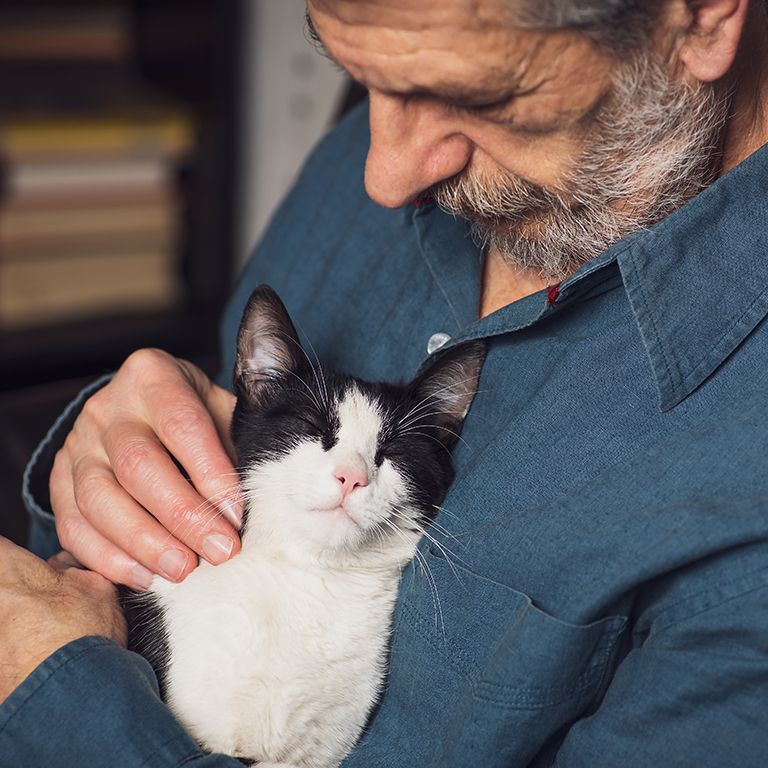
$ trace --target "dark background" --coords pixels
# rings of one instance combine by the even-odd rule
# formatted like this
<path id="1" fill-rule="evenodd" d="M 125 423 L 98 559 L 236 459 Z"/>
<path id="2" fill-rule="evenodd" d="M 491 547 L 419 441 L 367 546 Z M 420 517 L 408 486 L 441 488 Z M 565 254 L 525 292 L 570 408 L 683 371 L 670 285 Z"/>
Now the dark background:
<path id="1" fill-rule="evenodd" d="M 26 514 L 20 499 L 21 473 L 32 452 L 59 413 L 86 382 L 117 368 L 130 352 L 145 345 L 159 347 L 191 360 L 212 375 L 218 366 L 217 323 L 238 270 L 238 190 L 241 183 L 243 134 L 242 82 L 247 43 L 242 30 L 248 0 L 74 0 L 67 2 L 21 0 L 0 5 L 0 139 L 4 122 L 20 119 L 89 120 L 94 116 L 118 114 L 122 117 L 154 110 L 183 115 L 192 137 L 183 153 L 169 160 L 168 177 L 172 195 L 173 239 L 167 254 L 176 291 L 163 306 L 89 309 L 59 317 L 0 325 L 0 533 L 22 544 L 26 539 Z M 4 204 L 10 210 L 8 187 L 15 160 L 0 144 L 0 271 L 5 260 L 32 258 L 3 245 Z M 81 50 L 67 41 L 62 17 L 76 33 L 79 18 L 86 33 Z M 336 117 L 361 95 L 353 90 L 334 110 Z M 98 21 L 105 8 L 118 15 L 119 23 Z"/>

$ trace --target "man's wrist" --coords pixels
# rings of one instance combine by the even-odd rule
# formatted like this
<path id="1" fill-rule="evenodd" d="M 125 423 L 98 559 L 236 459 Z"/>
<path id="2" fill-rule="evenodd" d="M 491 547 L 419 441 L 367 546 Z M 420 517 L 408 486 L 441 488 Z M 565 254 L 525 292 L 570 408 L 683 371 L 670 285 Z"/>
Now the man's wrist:
<path id="1" fill-rule="evenodd" d="M 48 480 L 55 455 L 65 439 L 87 399 L 111 380 L 113 374 L 107 374 L 97 379 L 81 390 L 78 394 L 67 406 L 51 427 L 32 455 L 24 471 L 22 483 L 22 492 L 23 500 L 28 512 L 33 519 L 37 518 L 47 523 L 52 523 L 53 519 L 48 490 Z"/>

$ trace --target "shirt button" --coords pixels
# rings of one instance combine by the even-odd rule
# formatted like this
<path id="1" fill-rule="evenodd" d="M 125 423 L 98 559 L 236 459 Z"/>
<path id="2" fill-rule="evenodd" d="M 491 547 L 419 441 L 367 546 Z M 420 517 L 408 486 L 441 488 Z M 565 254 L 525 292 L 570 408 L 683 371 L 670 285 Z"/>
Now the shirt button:
<path id="1" fill-rule="evenodd" d="M 439 332 L 432 335 L 429 339 L 427 345 L 427 353 L 431 355 L 445 345 L 451 338 L 449 335 L 443 332 Z"/>

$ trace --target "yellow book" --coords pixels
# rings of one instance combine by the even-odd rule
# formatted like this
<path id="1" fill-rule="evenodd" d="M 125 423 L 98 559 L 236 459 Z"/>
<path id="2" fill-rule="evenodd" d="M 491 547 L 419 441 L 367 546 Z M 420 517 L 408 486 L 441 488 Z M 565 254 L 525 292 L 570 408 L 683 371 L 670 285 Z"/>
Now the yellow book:
<path id="1" fill-rule="evenodd" d="M 107 257 L 101 254 L 64 259 L 0 261 L 0 327 L 5 329 L 42 324 L 59 320 L 136 310 L 144 310 L 171 307 L 178 299 L 178 280 L 173 266 L 165 255 L 157 252 L 138 253 Z"/>
<path id="2" fill-rule="evenodd" d="M 18 157 L 56 155 L 60 156 L 75 155 L 86 157 L 102 154 L 133 156 L 145 154 L 156 155 L 177 155 L 189 148 L 193 139 L 193 124 L 183 113 L 176 113 L 168 115 L 148 115 L 79 119 L 52 118 L 40 119 L 29 119 L 17 118 L 0 123 L 0 152 L 13 159 Z"/>
<path id="3" fill-rule="evenodd" d="M 20 245 L 26 242 L 33 242 L 40 239 L 60 240 L 82 238 L 100 235 L 112 236 L 129 235 L 133 233 L 167 233 L 175 228 L 176 218 L 175 210 L 167 206 L 116 206 L 102 209 L 32 211 L 0 212 L 0 246 Z"/>

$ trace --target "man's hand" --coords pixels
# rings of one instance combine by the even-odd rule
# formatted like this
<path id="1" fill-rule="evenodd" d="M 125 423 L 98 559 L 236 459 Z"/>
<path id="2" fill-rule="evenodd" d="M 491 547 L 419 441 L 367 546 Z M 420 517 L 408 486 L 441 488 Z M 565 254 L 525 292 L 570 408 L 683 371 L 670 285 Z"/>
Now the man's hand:
<path id="1" fill-rule="evenodd" d="M 236 529 L 242 516 L 242 504 L 228 433 L 235 397 L 211 382 L 198 368 L 159 350 L 145 349 L 130 355 L 110 383 L 90 397 L 56 457 L 50 479 L 50 495 L 60 542 L 79 562 L 114 582 L 145 590 L 155 573 L 178 582 L 197 566 L 197 553 L 213 564 L 220 564 L 240 549 Z M 172 457 L 183 467 L 190 479 L 185 478 Z"/>
<path id="2" fill-rule="evenodd" d="M 0 536 L 0 694 L 0 703 L 47 657 L 70 641 L 89 635 L 104 636 L 125 647 L 127 639 L 126 622 L 117 601 L 115 587 L 100 575 L 73 567 L 77 563 L 64 551 L 46 562 Z"/>

